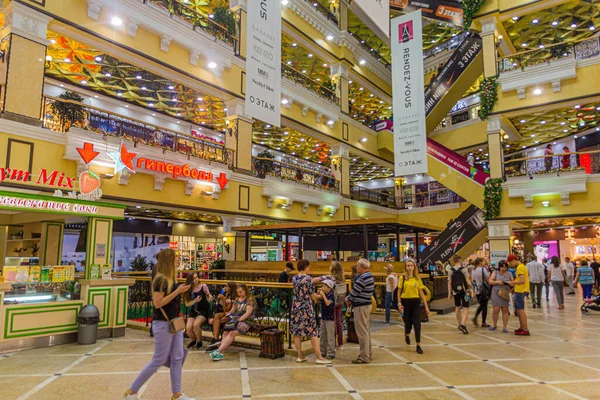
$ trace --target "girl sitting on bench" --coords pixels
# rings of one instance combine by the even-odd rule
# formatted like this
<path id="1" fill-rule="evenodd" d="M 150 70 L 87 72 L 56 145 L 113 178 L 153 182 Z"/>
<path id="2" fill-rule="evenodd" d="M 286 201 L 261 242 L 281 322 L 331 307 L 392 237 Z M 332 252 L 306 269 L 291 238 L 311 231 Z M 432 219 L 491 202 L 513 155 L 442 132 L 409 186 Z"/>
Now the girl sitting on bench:
<path id="1" fill-rule="evenodd" d="M 214 350 L 218 347 L 220 343 L 219 339 L 220 335 L 221 326 L 227 323 L 229 318 L 227 314 L 231 310 L 236 299 L 236 284 L 234 281 L 230 281 L 221 291 L 215 304 L 213 310 L 213 317 L 209 319 L 209 324 L 212 325 L 213 333 L 213 337 L 211 345 L 207 347 L 207 352 Z"/>

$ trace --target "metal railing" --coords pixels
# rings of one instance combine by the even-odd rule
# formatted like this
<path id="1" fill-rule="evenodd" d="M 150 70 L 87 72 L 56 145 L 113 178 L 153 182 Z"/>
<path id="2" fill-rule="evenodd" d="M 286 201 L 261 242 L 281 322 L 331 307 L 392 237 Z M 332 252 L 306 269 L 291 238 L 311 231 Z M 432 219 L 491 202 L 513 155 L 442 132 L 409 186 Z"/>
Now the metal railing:
<path id="1" fill-rule="evenodd" d="M 199 13 L 177 0 L 143 0 L 144 4 L 151 4 L 162 9 L 169 12 L 171 18 L 176 17 L 185 21 L 192 25 L 193 29 L 199 29 L 210 34 L 219 40 L 230 45 L 235 49 L 236 49 L 238 39 L 230 34 L 227 29 L 206 16 Z"/>
<path id="2" fill-rule="evenodd" d="M 466 37 L 468 33 L 466 32 L 462 32 L 451 39 L 441 44 L 432 47 L 428 49 L 423 51 L 423 58 L 425 59 L 436 55 L 441 52 L 449 50 L 453 50 L 457 48 L 463 41 Z"/>
<path id="3" fill-rule="evenodd" d="M 478 113 L 481 108 L 480 102 L 454 111 L 451 110 L 449 114 L 442 120 L 434 130 L 435 131 L 446 128 L 466 122 L 479 118 L 479 114 Z"/>
<path id="4" fill-rule="evenodd" d="M 379 114 L 375 115 L 375 114 L 366 113 L 363 109 L 359 108 L 353 103 L 349 100 L 349 116 L 356 121 L 369 128 L 376 131 L 376 125 L 382 121 L 378 118 Z"/>
<path id="5" fill-rule="evenodd" d="M 327 7 L 322 4 L 317 0 L 305 0 L 305 2 L 310 4 L 320 13 L 326 17 L 326 19 L 332 22 L 336 25 L 338 25 L 338 17 Z"/>
<path id="6" fill-rule="evenodd" d="M 426 207 L 465 202 L 461 197 L 449 189 L 445 188 L 441 189 L 436 189 L 424 192 L 405 193 L 401 196 L 394 196 L 393 194 L 364 188 L 356 185 L 351 185 L 350 195 L 351 199 L 365 202 L 397 210 Z"/>
<path id="7" fill-rule="evenodd" d="M 498 72 L 504 72 L 514 70 L 519 68 L 523 69 L 526 67 L 556 60 L 564 59 L 573 57 L 577 60 L 582 60 L 600 56 L 600 38 L 596 37 L 554 44 L 541 48 L 527 51 L 515 54 L 504 58 L 498 62 Z"/>
<path id="8" fill-rule="evenodd" d="M 535 176 L 552 175 L 560 175 L 561 172 L 580 171 L 584 171 L 588 174 L 595 174 L 600 173 L 600 150 L 566 153 L 528 157 L 522 157 L 510 159 L 505 158 L 504 165 L 504 170 L 505 178 L 524 176 L 529 176 L 532 180 Z"/>
<path id="9" fill-rule="evenodd" d="M 379 51 L 369 45 L 366 40 L 362 39 L 359 35 L 353 32 L 349 31 L 350 35 L 352 36 L 357 40 L 361 47 L 367 51 L 389 70 L 391 70 L 391 63 L 386 60 L 379 52 Z"/>
<path id="10" fill-rule="evenodd" d="M 105 136 L 112 136 L 133 142 L 135 147 L 139 144 L 160 148 L 164 151 L 170 151 L 210 161 L 222 163 L 232 166 L 234 150 L 226 149 L 223 143 L 183 134 L 140 121 L 109 112 L 70 100 L 63 100 L 49 96 L 44 96 L 43 103 L 43 127 L 56 131 L 64 132 L 71 127 L 75 127 L 96 133 Z M 67 104 L 72 104 L 78 108 L 72 110 L 72 116 L 66 121 L 61 122 L 57 115 L 52 111 L 52 105 L 55 101 Z"/>
<path id="11" fill-rule="evenodd" d="M 282 62 L 282 76 L 291 80 L 296 83 L 301 85 L 325 99 L 334 104 L 339 105 L 339 98 L 334 91 L 326 87 L 320 83 L 312 79 Z"/>
<path id="12" fill-rule="evenodd" d="M 339 192 L 339 182 L 331 175 L 325 174 L 305 168 L 287 163 L 278 161 L 268 158 L 264 158 L 252 157 L 252 168 L 254 175 L 264 180 L 265 176 L 270 176 L 316 187 L 323 189 Z"/>

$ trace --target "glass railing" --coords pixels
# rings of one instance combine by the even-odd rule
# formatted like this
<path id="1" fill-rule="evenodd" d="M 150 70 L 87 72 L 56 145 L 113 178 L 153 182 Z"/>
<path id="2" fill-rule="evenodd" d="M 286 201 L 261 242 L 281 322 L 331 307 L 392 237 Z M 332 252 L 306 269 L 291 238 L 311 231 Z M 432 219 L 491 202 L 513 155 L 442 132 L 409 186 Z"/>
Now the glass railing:
<path id="1" fill-rule="evenodd" d="M 305 2 L 310 4 L 320 13 L 326 17 L 326 19 L 332 22 L 336 25 L 338 25 L 338 18 L 330 9 L 319 2 L 319 0 L 305 0 Z"/>
<path id="2" fill-rule="evenodd" d="M 171 18 L 179 18 L 191 24 L 194 29 L 199 29 L 210 34 L 219 40 L 231 45 L 234 49 L 236 48 L 237 40 L 226 28 L 204 15 L 196 11 L 179 1 L 175 0 L 143 0 L 144 4 L 150 4 L 169 12 Z"/>
<path id="3" fill-rule="evenodd" d="M 366 40 L 362 39 L 360 36 L 353 32 L 349 32 L 351 36 L 352 36 L 357 40 L 361 47 L 367 51 L 382 64 L 388 69 L 391 70 L 391 63 L 386 60 L 377 50 L 369 45 Z"/>
<path id="4" fill-rule="evenodd" d="M 339 105 L 339 99 L 334 91 L 324 86 L 318 82 L 310 78 L 298 71 L 285 64 L 282 64 L 282 76 L 287 78 L 317 94 L 318 96 L 323 98 L 334 104 Z"/>
<path id="5" fill-rule="evenodd" d="M 600 38 L 594 36 L 594 38 L 577 41 L 559 43 L 536 49 L 515 54 L 504 58 L 498 62 L 498 72 L 504 72 L 519 69 L 523 69 L 530 66 L 573 57 L 577 60 L 583 60 L 600 56 Z"/>
<path id="6" fill-rule="evenodd" d="M 75 127 L 99 134 L 103 136 L 112 136 L 133 142 L 134 146 L 143 145 L 159 148 L 164 152 L 169 151 L 195 157 L 200 159 L 222 163 L 232 166 L 234 150 L 226 149 L 223 143 L 208 137 L 196 137 L 176 132 L 117 114 L 76 102 L 63 100 L 45 95 L 43 106 L 43 127 L 60 132 L 65 132 L 71 127 Z M 68 114 L 62 119 L 54 112 L 52 104 L 56 102 L 75 105 Z"/>
<path id="7" fill-rule="evenodd" d="M 262 179 L 268 176 L 279 178 L 283 180 L 291 181 L 332 191 L 339 192 L 339 182 L 333 176 L 291 164 L 274 160 L 274 159 L 253 157 L 252 167 L 254 175 Z"/>
<path id="8" fill-rule="evenodd" d="M 351 199 L 365 202 L 389 208 L 398 210 L 427 207 L 459 203 L 465 201 L 461 197 L 449 189 L 445 188 L 432 190 L 421 192 L 405 193 L 401 196 L 396 196 L 386 191 L 380 191 L 368 189 L 355 185 L 351 185 L 351 191 L 350 195 Z"/>
<path id="9" fill-rule="evenodd" d="M 517 153 L 511 157 L 505 157 L 504 168 L 505 178 L 524 176 L 528 176 L 532 179 L 541 176 L 559 175 L 562 173 L 576 171 L 584 171 L 588 174 L 596 174 L 600 173 L 600 150 L 578 152 L 560 153 L 549 155 L 534 156 L 528 157 L 522 153 Z"/>

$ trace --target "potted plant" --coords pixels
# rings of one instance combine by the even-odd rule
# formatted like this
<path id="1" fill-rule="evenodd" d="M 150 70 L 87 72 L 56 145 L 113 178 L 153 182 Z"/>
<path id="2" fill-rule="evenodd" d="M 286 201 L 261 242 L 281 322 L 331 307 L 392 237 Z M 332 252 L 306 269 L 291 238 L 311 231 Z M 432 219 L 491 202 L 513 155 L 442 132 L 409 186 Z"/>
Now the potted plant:
<path id="1" fill-rule="evenodd" d="M 220 6 L 213 9 L 213 16 L 212 20 L 226 29 L 229 34 L 233 37 L 237 36 L 236 35 L 236 21 L 234 13 L 225 7 Z"/>
<path id="2" fill-rule="evenodd" d="M 84 101 L 84 98 L 77 93 L 72 91 L 67 91 L 58 96 L 58 100 L 53 102 L 50 106 L 52 112 L 57 119 L 61 127 L 63 132 L 67 132 L 71 126 L 77 123 L 82 123 L 85 119 L 85 113 L 83 105 L 74 103 L 72 102 L 76 102 L 80 103 Z M 61 100 L 68 100 L 66 101 L 59 101 Z"/>
<path id="3" fill-rule="evenodd" d="M 272 160 L 276 157 L 266 149 L 257 155 L 257 159 L 255 161 L 255 168 L 257 172 L 259 178 L 264 179 L 268 171 L 273 168 L 273 164 L 274 164 Z"/>

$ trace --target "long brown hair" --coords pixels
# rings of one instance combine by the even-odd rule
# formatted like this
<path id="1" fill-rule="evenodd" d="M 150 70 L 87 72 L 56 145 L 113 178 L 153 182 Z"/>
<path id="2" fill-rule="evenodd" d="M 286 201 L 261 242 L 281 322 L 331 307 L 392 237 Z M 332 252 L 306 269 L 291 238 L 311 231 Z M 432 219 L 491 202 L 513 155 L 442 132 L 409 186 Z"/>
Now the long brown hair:
<path id="1" fill-rule="evenodd" d="M 226 297 L 227 298 L 232 301 L 236 301 L 235 300 L 237 296 L 236 289 L 237 289 L 237 285 L 235 281 L 229 281 L 227 284 L 227 285 L 229 289 L 229 294 L 225 293 Z"/>
<path id="2" fill-rule="evenodd" d="M 176 252 L 172 249 L 164 249 L 158 253 L 157 258 L 157 273 L 154 279 L 153 283 L 158 279 L 166 279 L 168 284 L 167 287 L 167 294 L 170 294 L 172 291 L 174 283 L 176 280 L 176 268 L 175 261 L 177 256 Z"/>
<path id="3" fill-rule="evenodd" d="M 343 267 L 341 263 L 337 261 L 332 261 L 331 264 L 331 273 L 332 275 L 335 279 L 337 284 L 341 284 L 345 282 L 345 279 Z"/>
<path id="4" fill-rule="evenodd" d="M 190 285 L 189 289 L 183 293 L 183 301 L 187 303 L 191 300 L 191 292 L 196 288 L 194 285 L 194 276 L 198 276 L 196 272 L 190 272 L 192 273 L 188 273 L 186 280 L 186 285 Z"/>
<path id="5" fill-rule="evenodd" d="M 417 264 L 415 260 L 410 258 L 405 261 L 405 269 L 403 275 L 405 279 L 406 280 L 410 279 L 410 278 L 407 271 L 406 266 L 409 262 L 412 263 L 414 267 L 412 275 L 417 281 L 421 282 L 421 280 Z"/>

